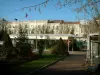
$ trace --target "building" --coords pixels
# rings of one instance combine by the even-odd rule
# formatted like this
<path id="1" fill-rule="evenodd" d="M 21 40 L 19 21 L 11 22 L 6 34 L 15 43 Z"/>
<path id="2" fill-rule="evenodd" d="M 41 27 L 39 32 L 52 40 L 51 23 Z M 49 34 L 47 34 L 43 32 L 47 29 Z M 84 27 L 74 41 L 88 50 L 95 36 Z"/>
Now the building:
<path id="1" fill-rule="evenodd" d="M 27 31 L 26 33 L 28 37 L 30 40 L 37 39 L 44 39 L 42 38 L 46 39 L 49 34 L 49 39 L 51 35 L 53 37 L 54 35 L 54 38 L 51 39 L 55 39 L 55 40 L 61 37 L 61 35 L 64 40 L 66 38 L 67 39 L 69 35 L 67 35 L 65 34 L 72 34 L 78 37 L 83 37 L 84 31 L 82 31 L 82 28 L 81 28 L 83 24 L 80 22 L 82 21 L 78 22 L 66 22 L 63 20 L 34 20 L 32 21 L 21 21 L 7 22 L 7 25 L 5 25 L 6 28 L 8 33 L 10 34 L 11 39 L 15 40 L 15 38 L 18 38 L 20 29 L 24 30 L 23 31 L 23 32 Z M 67 37 L 63 36 L 64 35 L 66 35 L 66 36 Z"/>
<path id="2" fill-rule="evenodd" d="M 62 20 L 36 20 L 32 21 L 22 21 L 12 22 L 8 22 L 7 26 L 6 27 L 8 31 L 8 33 L 12 35 L 13 34 L 18 34 L 18 31 L 20 26 L 24 29 L 25 27 L 28 31 L 28 35 L 33 34 L 70 34 L 73 30 L 73 34 L 80 36 L 82 35 L 80 35 L 81 33 L 80 22 L 65 22 Z"/>

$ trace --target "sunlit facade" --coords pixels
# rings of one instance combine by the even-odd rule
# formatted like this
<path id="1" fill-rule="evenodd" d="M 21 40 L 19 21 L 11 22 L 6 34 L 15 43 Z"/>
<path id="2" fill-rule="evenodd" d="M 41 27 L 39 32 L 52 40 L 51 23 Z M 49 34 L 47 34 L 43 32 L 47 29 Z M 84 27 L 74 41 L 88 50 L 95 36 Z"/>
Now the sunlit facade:
<path id="1" fill-rule="evenodd" d="M 32 21 L 22 21 L 12 22 L 8 22 L 7 27 L 6 25 L 9 34 L 16 34 L 17 36 L 20 24 L 23 28 L 26 26 L 27 26 L 27 28 L 28 32 L 26 32 L 30 35 L 31 34 L 70 34 L 71 32 L 76 35 L 81 36 L 81 33 L 80 22 L 65 22 L 62 20 L 36 20 Z"/>

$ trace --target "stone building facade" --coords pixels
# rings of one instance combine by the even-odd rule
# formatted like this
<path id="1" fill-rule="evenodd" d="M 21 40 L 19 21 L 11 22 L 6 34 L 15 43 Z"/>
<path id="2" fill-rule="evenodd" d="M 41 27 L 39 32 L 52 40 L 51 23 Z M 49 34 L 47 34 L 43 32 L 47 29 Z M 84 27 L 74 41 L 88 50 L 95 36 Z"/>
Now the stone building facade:
<path id="1" fill-rule="evenodd" d="M 20 26 L 24 29 L 27 29 L 28 33 L 28 35 L 35 34 L 72 34 L 76 35 L 81 36 L 81 31 L 80 24 L 81 26 L 80 22 L 65 22 L 62 20 L 36 20 L 32 21 L 22 21 L 12 22 L 8 22 L 8 24 L 6 26 L 7 30 L 9 34 L 14 34 L 18 35 L 19 28 Z"/>

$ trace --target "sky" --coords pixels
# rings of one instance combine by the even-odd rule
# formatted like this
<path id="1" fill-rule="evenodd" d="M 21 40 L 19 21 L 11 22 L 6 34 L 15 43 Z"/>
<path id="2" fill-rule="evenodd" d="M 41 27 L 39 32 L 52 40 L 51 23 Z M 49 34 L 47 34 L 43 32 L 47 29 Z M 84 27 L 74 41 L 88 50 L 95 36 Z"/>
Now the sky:
<path id="1" fill-rule="evenodd" d="M 0 0 L 0 19 L 4 18 L 5 19 L 8 21 L 14 21 L 15 17 L 16 18 L 20 21 L 27 20 L 57 20 L 72 21 L 78 21 L 79 19 L 83 19 L 87 16 L 84 16 L 84 14 L 78 14 L 70 8 L 73 8 L 70 6 L 71 7 L 66 6 L 61 8 L 62 9 L 57 8 L 56 3 L 57 5 L 57 0 L 53 0 L 48 3 L 46 7 L 46 9 L 43 5 L 41 6 L 40 6 L 36 7 L 36 11 L 35 12 L 34 8 L 30 8 L 31 10 L 30 12 L 29 9 L 19 10 L 18 9 L 25 7 L 37 5 L 38 4 L 45 1 L 46 0 Z M 40 7 L 41 13 L 39 13 L 38 8 Z M 26 17 L 25 18 L 26 14 L 26 12 L 28 16 Z M 73 7 L 78 7 L 78 5 L 77 5 Z M 64 2 L 62 0 L 60 1 Z M 79 16 L 81 17 L 78 17 Z"/>

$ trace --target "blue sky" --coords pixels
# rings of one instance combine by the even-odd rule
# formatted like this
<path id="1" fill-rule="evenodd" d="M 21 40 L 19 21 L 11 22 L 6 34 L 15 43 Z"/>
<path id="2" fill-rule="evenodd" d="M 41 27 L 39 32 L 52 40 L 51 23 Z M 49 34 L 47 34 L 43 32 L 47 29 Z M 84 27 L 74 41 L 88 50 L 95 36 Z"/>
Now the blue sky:
<path id="1" fill-rule="evenodd" d="M 34 7 L 33 9 L 32 7 L 30 12 L 29 9 L 24 9 L 24 11 L 18 10 L 18 9 L 28 6 L 33 6 L 40 3 L 46 1 L 44 0 L 21 0 L 23 1 L 19 0 L 0 0 L 0 18 L 4 18 L 9 21 L 14 21 L 15 17 L 16 18 L 20 21 L 27 20 L 50 20 L 48 19 L 53 20 L 58 20 L 73 21 L 78 21 L 77 14 L 76 12 L 72 11 L 73 10 L 69 8 L 73 8 L 71 6 L 69 7 L 67 6 L 60 9 L 59 9 L 56 7 L 55 6 L 57 2 L 57 0 L 53 0 L 48 3 L 46 7 L 46 9 L 44 6 L 40 6 L 41 14 L 40 14 L 38 10 L 34 11 Z M 84 19 L 86 16 L 83 15 L 85 14 L 79 14 L 80 18 L 80 19 Z M 28 16 L 27 19 L 25 16 L 27 12 Z M 73 7 L 75 7 L 79 6 L 77 5 L 75 6 Z M 39 7 L 38 5 L 37 10 Z M 16 11 L 17 10 L 19 11 Z"/>

